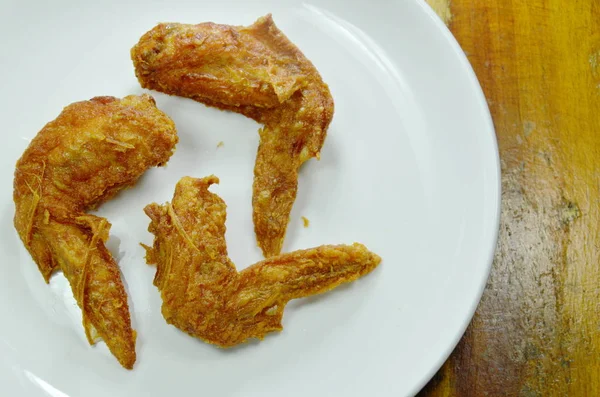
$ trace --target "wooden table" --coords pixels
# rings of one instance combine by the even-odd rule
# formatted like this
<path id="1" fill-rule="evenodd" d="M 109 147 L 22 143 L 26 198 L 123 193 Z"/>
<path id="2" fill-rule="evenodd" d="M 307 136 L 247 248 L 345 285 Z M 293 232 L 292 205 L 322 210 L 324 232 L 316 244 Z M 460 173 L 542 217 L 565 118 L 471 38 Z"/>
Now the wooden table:
<path id="1" fill-rule="evenodd" d="M 427 0 L 448 25 L 470 60 L 484 90 L 495 124 L 502 166 L 502 215 L 498 245 L 490 278 L 474 319 L 449 360 L 419 395 L 432 396 L 600 396 L 600 0 Z"/>

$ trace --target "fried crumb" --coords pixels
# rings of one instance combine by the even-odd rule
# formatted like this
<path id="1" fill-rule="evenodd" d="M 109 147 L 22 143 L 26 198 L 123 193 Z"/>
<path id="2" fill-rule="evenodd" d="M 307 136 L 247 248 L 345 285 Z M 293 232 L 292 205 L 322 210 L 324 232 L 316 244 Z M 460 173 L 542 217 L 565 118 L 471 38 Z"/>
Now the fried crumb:
<path id="1" fill-rule="evenodd" d="M 217 148 L 220 148 L 224 146 L 224 142 L 222 141 L 221 141 L 217 144 Z"/>
<path id="2" fill-rule="evenodd" d="M 310 223 L 309 219 L 303 216 L 301 217 L 302 219 L 304 228 L 308 228 Z"/>

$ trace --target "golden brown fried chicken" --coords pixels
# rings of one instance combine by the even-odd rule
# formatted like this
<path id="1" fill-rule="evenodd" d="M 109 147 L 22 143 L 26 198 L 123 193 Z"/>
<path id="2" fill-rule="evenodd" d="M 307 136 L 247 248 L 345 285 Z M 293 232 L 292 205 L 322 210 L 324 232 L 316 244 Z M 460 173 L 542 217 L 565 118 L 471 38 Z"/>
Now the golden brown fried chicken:
<path id="1" fill-rule="evenodd" d="M 50 122 L 38 133 L 17 163 L 14 182 L 14 200 L 16 208 L 14 223 L 21 239 L 37 264 L 47 283 L 55 268 L 60 268 L 68 279 L 83 316 L 83 324 L 90 345 L 99 336 L 105 341 L 110 350 L 124 367 L 131 369 L 135 361 L 135 333 L 132 329 L 126 293 L 115 261 L 105 246 L 111 224 L 106 219 L 85 213 L 116 194 L 119 190 L 132 185 L 149 167 L 165 164 L 172 154 L 177 140 L 176 129 L 171 119 L 156 108 L 153 98 L 147 95 L 126 97 L 120 100 L 113 97 L 99 97 L 67 106 L 55 120 Z"/>
<path id="2" fill-rule="evenodd" d="M 253 199 L 253 217 L 258 244 L 266 257 L 280 254 L 292 206 L 296 196 L 298 172 L 300 165 L 312 157 L 318 157 L 333 115 L 334 106 L 330 91 L 313 65 L 300 51 L 275 25 L 269 14 L 247 27 L 206 23 L 190 25 L 173 23 L 160 24 L 144 35 L 131 51 L 137 77 L 143 87 L 167 93 L 191 98 L 208 105 L 244 114 L 263 124 L 254 172 Z"/>
<path id="3" fill-rule="evenodd" d="M 152 219 L 148 230 L 155 235 L 153 247 L 145 247 L 147 251 L 146 259 L 148 263 L 158 265 L 154 283 L 161 292 L 163 301 L 162 312 L 167 322 L 196 337 L 223 347 L 229 347 L 243 342 L 250 338 L 263 338 L 268 332 L 282 329 L 281 321 L 285 306 L 289 300 L 300 298 L 328 291 L 343 283 L 350 282 L 368 273 L 378 265 L 381 259 L 361 244 L 345 245 L 331 245 L 293 252 L 269 258 L 239 272 L 228 257 L 225 239 L 226 205 L 220 197 L 208 191 L 210 185 L 219 181 L 215 176 L 201 179 L 185 177 L 178 182 L 171 204 L 159 205 L 155 203 L 146 206 L 145 212 Z"/>

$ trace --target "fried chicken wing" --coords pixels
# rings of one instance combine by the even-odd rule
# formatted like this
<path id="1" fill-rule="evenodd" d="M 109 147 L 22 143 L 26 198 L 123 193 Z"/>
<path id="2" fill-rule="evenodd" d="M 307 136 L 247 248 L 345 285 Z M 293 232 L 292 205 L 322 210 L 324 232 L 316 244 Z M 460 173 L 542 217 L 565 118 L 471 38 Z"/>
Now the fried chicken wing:
<path id="1" fill-rule="evenodd" d="M 162 311 L 166 321 L 193 336 L 222 347 L 229 347 L 243 342 L 250 338 L 263 338 L 267 332 L 282 330 L 281 321 L 285 306 L 289 300 L 300 298 L 328 291 L 343 283 L 350 282 L 370 272 L 380 263 L 381 259 L 361 244 L 345 245 L 330 245 L 274 256 L 238 272 L 228 256 L 225 239 L 226 206 L 222 199 L 208 190 L 210 185 L 219 181 L 214 175 L 201 179 L 184 177 L 178 183 L 171 203 L 160 205 L 154 203 L 146 206 L 145 211 L 151 220 L 149 231 L 155 235 L 153 247 L 144 246 L 147 252 L 146 259 L 148 263 L 158 265 L 154 283 L 161 292 L 163 302 Z"/>
<path id="2" fill-rule="evenodd" d="M 47 282 L 55 269 L 60 268 L 68 279 L 83 316 L 83 324 L 88 341 L 93 344 L 97 337 L 102 338 L 123 367 L 131 369 L 136 359 L 135 346 L 136 335 L 131 326 L 127 297 L 117 264 L 105 246 L 109 236 L 110 223 L 106 219 L 86 213 L 124 188 L 133 185 L 149 167 L 165 164 L 172 154 L 178 139 L 174 124 L 170 118 L 156 108 L 153 98 L 147 95 L 126 97 L 120 100 L 113 97 L 99 97 L 67 106 L 57 118 L 46 125 L 31 142 L 16 165 L 13 196 L 16 208 L 14 223 L 20 237 Z"/>
<path id="3" fill-rule="evenodd" d="M 318 158 L 326 136 L 327 129 L 333 117 L 334 105 L 329 89 L 314 66 L 301 52 L 274 24 L 270 14 L 247 27 L 204 23 L 192 25 L 174 23 L 160 24 L 144 35 L 131 51 L 137 77 L 143 87 L 190 98 L 211 106 L 240 113 L 263 124 L 254 172 L 253 197 L 253 217 L 258 244 L 266 257 L 280 254 L 297 188 L 298 170 L 302 163 L 313 157 Z"/>

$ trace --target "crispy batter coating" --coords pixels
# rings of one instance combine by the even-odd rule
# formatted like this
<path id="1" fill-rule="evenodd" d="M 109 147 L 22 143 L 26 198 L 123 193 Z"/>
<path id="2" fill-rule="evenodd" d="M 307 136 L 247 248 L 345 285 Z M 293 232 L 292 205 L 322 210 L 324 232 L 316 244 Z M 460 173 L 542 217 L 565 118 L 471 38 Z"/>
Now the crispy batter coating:
<path id="1" fill-rule="evenodd" d="M 211 22 L 194 25 L 172 23 L 160 24 L 144 35 L 131 51 L 137 77 L 143 87 L 190 98 L 211 106 L 244 114 L 263 124 L 254 172 L 253 197 L 253 217 L 258 244 L 266 257 L 280 254 L 290 214 L 297 190 L 298 168 L 311 157 L 319 157 L 334 110 L 333 100 L 329 90 L 314 66 L 301 52 L 274 24 L 270 14 L 247 27 L 215 24 Z"/>
<path id="2" fill-rule="evenodd" d="M 220 197 L 208 191 L 210 185 L 219 181 L 214 175 L 201 179 L 185 177 L 178 182 L 171 204 L 159 205 L 155 203 L 146 206 L 145 212 L 152 219 L 148 230 L 155 235 L 153 247 L 144 246 L 147 251 L 146 259 L 148 263 L 158 265 L 154 283 L 161 292 L 163 301 L 162 312 L 167 322 L 194 336 L 221 347 L 230 347 L 252 338 L 262 339 L 267 332 L 282 330 L 281 321 L 285 306 L 289 300 L 326 292 L 343 283 L 350 282 L 370 272 L 380 263 L 381 259 L 361 244 L 345 245 L 330 245 L 284 254 L 266 259 L 238 272 L 228 256 L 225 239 L 226 205 Z"/>
<path id="3" fill-rule="evenodd" d="M 116 194 L 119 190 L 132 185 L 149 167 L 165 164 L 172 154 L 178 139 L 174 124 L 170 118 L 156 108 L 153 98 L 147 95 L 126 97 L 120 100 L 113 97 L 99 97 L 67 106 L 57 118 L 47 124 L 32 141 L 17 163 L 14 181 L 14 200 L 16 208 L 14 223 L 20 237 L 47 282 L 55 269 L 60 268 L 68 279 L 83 316 L 83 325 L 90 345 L 98 336 L 104 340 L 113 354 L 125 368 L 131 369 L 136 359 L 135 346 L 136 335 L 131 326 L 127 297 L 117 264 L 105 246 L 109 234 L 110 224 L 106 219 L 85 213 Z"/>

